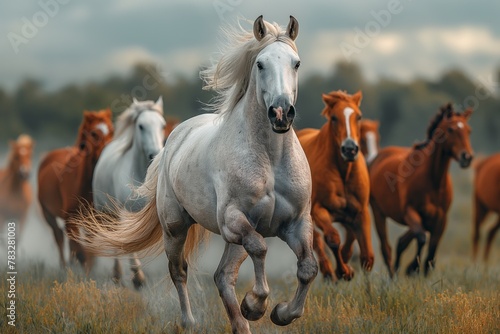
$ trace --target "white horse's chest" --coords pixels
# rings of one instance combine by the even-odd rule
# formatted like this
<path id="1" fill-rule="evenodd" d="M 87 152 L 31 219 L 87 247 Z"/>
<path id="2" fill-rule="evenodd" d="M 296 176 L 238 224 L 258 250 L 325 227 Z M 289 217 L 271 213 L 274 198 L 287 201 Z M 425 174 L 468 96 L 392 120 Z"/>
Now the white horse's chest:
<path id="1" fill-rule="evenodd" d="M 263 192 L 255 197 L 254 204 L 247 208 L 243 208 L 252 223 L 258 232 L 264 236 L 272 236 L 276 235 L 276 229 L 284 222 L 294 221 L 301 217 L 310 198 L 310 176 L 306 175 L 307 172 L 295 174 L 292 170 L 280 166 L 273 169 L 273 173 L 268 180 L 263 180 L 263 183 L 268 185 Z"/>

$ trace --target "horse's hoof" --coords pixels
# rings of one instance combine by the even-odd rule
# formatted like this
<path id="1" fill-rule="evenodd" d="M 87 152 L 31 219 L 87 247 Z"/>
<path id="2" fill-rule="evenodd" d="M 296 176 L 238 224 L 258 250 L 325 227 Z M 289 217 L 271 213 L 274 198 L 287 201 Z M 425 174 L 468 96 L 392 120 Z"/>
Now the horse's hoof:
<path id="1" fill-rule="evenodd" d="M 288 319 L 284 319 L 286 320 L 280 318 L 279 313 L 282 312 L 281 310 L 286 307 L 286 303 L 278 303 L 274 308 L 272 312 L 270 317 L 272 322 L 277 325 L 280 326 L 286 326 L 288 325 L 296 319 L 294 318 Z"/>
<path id="2" fill-rule="evenodd" d="M 141 271 L 137 271 L 139 272 L 134 273 L 132 277 L 132 281 L 135 289 L 139 291 L 140 290 L 145 286 L 146 280 L 144 273 Z"/>
<path id="3" fill-rule="evenodd" d="M 323 273 L 323 281 L 327 283 L 329 283 L 333 282 L 333 274 L 331 273 Z"/>
<path id="4" fill-rule="evenodd" d="M 346 281 L 350 281 L 354 276 L 354 270 L 351 268 L 347 266 L 346 265 L 346 269 L 342 270 L 338 270 L 336 271 L 336 275 L 338 279 L 342 279 Z"/>
<path id="5" fill-rule="evenodd" d="M 142 289 L 145 285 L 145 282 L 140 280 L 135 280 L 134 278 L 133 282 L 134 288 L 138 291 Z"/>
<path id="6" fill-rule="evenodd" d="M 135 289 L 139 291 L 140 290 L 145 286 L 145 280 L 142 278 L 134 277 L 132 280 L 133 284 Z"/>
<path id="7" fill-rule="evenodd" d="M 242 302 L 240 307 L 242 315 L 248 320 L 253 321 L 258 320 L 263 317 L 266 311 L 268 304 L 267 298 L 261 302 L 256 298 L 254 298 L 252 292 L 247 292 Z"/>
<path id="8" fill-rule="evenodd" d="M 407 267 L 406 271 L 406 275 L 409 276 L 418 276 L 420 269 L 418 264 L 416 265 L 411 265 Z"/>

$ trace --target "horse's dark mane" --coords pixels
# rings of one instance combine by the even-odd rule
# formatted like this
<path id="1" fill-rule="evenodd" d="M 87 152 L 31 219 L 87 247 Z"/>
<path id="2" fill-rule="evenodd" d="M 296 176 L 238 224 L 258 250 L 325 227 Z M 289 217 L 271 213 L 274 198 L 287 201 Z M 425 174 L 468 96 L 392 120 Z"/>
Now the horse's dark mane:
<path id="1" fill-rule="evenodd" d="M 450 117 L 454 115 L 458 115 L 458 112 L 454 111 L 452 103 L 448 103 L 442 106 L 439 111 L 430 122 L 427 131 L 427 138 L 423 141 L 417 143 L 413 145 L 414 149 L 420 150 L 426 147 L 431 141 L 435 131 L 438 127 L 442 120 L 446 117 Z"/>

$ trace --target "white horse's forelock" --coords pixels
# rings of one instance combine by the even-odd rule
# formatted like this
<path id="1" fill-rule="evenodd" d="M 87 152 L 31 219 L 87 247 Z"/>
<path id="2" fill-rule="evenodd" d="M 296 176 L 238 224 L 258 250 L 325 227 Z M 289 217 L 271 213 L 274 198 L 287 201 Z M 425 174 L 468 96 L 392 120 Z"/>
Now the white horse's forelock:
<path id="1" fill-rule="evenodd" d="M 275 42 L 282 42 L 288 45 L 296 52 L 298 51 L 295 43 L 277 23 L 271 23 L 264 21 L 268 33 L 259 41 L 256 40 L 252 30 L 246 30 L 239 24 L 234 28 L 227 28 L 222 31 L 227 44 L 220 51 L 220 59 L 207 68 L 201 71 L 200 75 L 205 84 L 203 90 L 214 90 L 217 95 L 212 102 L 206 105 L 207 110 L 222 114 L 232 110 L 244 95 L 248 87 L 252 67 L 258 54 L 266 47 Z"/>
<path id="2" fill-rule="evenodd" d="M 163 116 L 163 111 L 162 104 L 159 104 L 153 101 L 149 100 L 150 101 L 136 101 L 118 117 L 116 125 L 116 129 L 113 141 L 119 141 L 121 144 L 117 150 L 122 153 L 129 149 L 132 145 L 134 133 L 134 125 L 137 119 L 142 112 L 147 111 L 154 111 Z"/>

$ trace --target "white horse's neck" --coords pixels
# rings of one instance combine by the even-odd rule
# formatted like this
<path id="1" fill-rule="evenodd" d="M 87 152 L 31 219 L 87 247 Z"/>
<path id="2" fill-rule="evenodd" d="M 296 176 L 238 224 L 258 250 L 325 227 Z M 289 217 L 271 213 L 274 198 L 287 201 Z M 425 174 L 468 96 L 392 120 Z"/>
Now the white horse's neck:
<path id="1" fill-rule="evenodd" d="M 134 133 L 133 143 L 130 149 L 126 153 L 128 156 L 127 161 L 131 161 L 131 169 L 134 179 L 135 180 L 141 183 L 144 181 L 147 171 L 149 165 L 149 161 L 146 155 L 138 138 L 140 136 L 136 133 Z"/>

